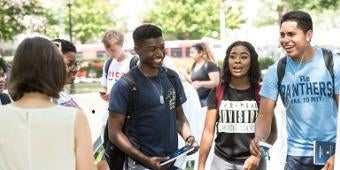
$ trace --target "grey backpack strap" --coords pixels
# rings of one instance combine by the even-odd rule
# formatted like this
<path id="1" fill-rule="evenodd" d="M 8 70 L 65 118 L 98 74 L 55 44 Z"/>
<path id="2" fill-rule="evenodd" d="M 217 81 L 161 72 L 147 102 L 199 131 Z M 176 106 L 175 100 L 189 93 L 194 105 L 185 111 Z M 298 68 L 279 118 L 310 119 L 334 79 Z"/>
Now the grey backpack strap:
<path id="1" fill-rule="evenodd" d="M 110 59 L 106 60 L 104 70 L 106 74 L 106 77 L 104 78 L 107 78 L 108 74 L 109 67 L 112 62 L 113 59 L 112 58 L 108 58 Z"/>
<path id="2" fill-rule="evenodd" d="M 287 56 L 286 56 L 282 58 L 281 58 L 278 63 L 277 68 L 277 75 L 278 79 L 277 84 L 278 91 L 278 95 L 280 94 L 282 102 L 283 102 L 283 104 L 285 103 L 283 94 L 281 94 L 281 83 L 283 79 L 285 72 L 287 60 Z"/>
<path id="3" fill-rule="evenodd" d="M 322 48 L 322 51 L 324 60 L 326 67 L 330 74 L 332 79 L 333 92 L 333 96 L 335 100 L 335 86 L 334 82 L 335 84 L 334 77 L 334 67 L 333 56 L 332 52 L 328 49 L 326 49 Z"/>
<path id="4" fill-rule="evenodd" d="M 126 81 L 127 81 L 129 87 L 128 96 L 128 106 L 127 117 L 128 119 L 133 118 L 136 111 L 137 100 L 138 90 L 138 86 L 135 80 L 135 79 L 132 74 L 130 70 L 128 73 L 121 77 L 122 78 Z"/>
<path id="5" fill-rule="evenodd" d="M 130 61 L 129 68 L 132 69 L 135 65 L 136 67 L 139 61 L 139 56 L 137 55 L 133 55 L 132 59 Z"/>

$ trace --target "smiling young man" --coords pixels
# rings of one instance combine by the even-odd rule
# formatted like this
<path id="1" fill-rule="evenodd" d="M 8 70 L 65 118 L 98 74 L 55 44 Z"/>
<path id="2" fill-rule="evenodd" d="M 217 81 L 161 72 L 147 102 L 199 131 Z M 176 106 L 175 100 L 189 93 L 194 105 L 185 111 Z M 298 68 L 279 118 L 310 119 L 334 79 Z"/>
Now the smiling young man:
<path id="1" fill-rule="evenodd" d="M 334 81 L 325 63 L 322 49 L 311 46 L 311 41 L 313 34 L 313 25 L 311 17 L 308 13 L 301 11 L 292 11 L 285 14 L 281 19 L 280 36 L 280 43 L 287 55 L 284 75 L 280 84 L 279 81 L 277 69 L 279 61 L 270 67 L 265 75 L 261 91 L 260 92 L 261 97 L 260 112 L 256 122 L 256 131 L 254 140 L 251 143 L 250 148 L 253 155 L 261 155 L 257 141 L 266 139 L 269 135 L 272 118 L 278 95 L 283 99 L 286 112 L 288 137 L 287 141 L 288 149 L 286 160 L 285 169 L 288 170 L 332 169 L 334 168 L 334 156 L 329 158 L 325 166 L 313 164 L 313 145 L 314 141 L 330 141 L 335 142 L 336 134 L 337 102 L 339 98 L 340 84 L 340 63 L 339 58 L 333 54 L 334 70 Z"/>
<path id="2" fill-rule="evenodd" d="M 129 121 L 127 129 L 128 135 L 124 134 L 122 129 L 125 121 L 128 110 L 129 87 L 126 79 L 120 79 L 113 87 L 111 93 L 111 99 L 109 103 L 109 139 L 119 148 L 129 156 L 127 163 L 129 169 L 143 169 L 147 168 L 154 169 L 167 168 L 172 169 L 176 169 L 171 162 L 161 168 L 160 162 L 168 159 L 166 156 L 176 151 L 178 146 L 177 132 L 181 135 L 187 144 L 194 145 L 195 139 L 192 135 L 190 128 L 181 106 L 186 100 L 183 88 L 178 75 L 172 71 L 175 79 L 174 85 L 169 78 L 165 69 L 162 65 L 165 54 L 165 49 L 164 40 L 161 29 L 155 25 L 145 24 L 136 28 L 133 33 L 134 44 L 136 53 L 140 56 L 140 64 L 130 70 L 128 74 L 132 76 L 137 84 L 138 90 L 136 110 L 133 114 L 132 121 Z"/>

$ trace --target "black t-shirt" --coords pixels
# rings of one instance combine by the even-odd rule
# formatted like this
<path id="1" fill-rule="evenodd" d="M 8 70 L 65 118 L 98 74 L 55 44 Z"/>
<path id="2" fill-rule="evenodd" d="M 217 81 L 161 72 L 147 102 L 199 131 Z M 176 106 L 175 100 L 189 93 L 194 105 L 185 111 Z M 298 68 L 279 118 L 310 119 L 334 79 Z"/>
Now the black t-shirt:
<path id="1" fill-rule="evenodd" d="M 218 66 L 215 63 L 208 61 L 202 65 L 199 69 L 195 71 L 194 68 L 196 64 L 195 62 L 192 67 L 191 80 L 194 81 L 206 81 L 210 80 L 209 75 L 207 75 L 211 72 L 218 72 L 219 70 Z M 202 88 L 198 88 L 197 91 L 200 99 L 205 99 L 207 98 L 210 91 L 210 89 L 204 88 L 200 87 Z"/>
<path id="2" fill-rule="evenodd" d="M 258 115 L 258 106 L 256 102 L 255 92 L 255 88 L 252 87 L 248 89 L 244 90 L 239 90 L 233 89 L 228 86 L 226 86 L 223 97 L 218 110 L 218 120 L 216 124 L 217 134 L 215 141 L 215 154 L 220 157 L 226 160 L 245 159 L 250 155 L 249 146 L 251 139 L 253 139 L 255 135 L 255 121 Z M 208 108 L 216 108 L 216 93 L 215 95 L 216 87 L 210 93 L 208 99 Z"/>

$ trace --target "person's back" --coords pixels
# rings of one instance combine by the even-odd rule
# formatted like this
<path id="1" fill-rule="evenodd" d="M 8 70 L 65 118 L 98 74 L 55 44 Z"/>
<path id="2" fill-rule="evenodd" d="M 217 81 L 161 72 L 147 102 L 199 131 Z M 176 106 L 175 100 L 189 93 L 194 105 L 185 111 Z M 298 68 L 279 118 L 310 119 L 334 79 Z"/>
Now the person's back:
<path id="1" fill-rule="evenodd" d="M 0 128 L 1 139 L 0 146 L 1 153 L 0 156 L 0 160 L 5 160 L 6 164 L 0 164 L 0 169 L 26 169 L 30 170 L 41 169 L 57 170 L 64 169 L 75 169 L 76 165 L 75 151 L 75 143 L 73 139 L 75 138 L 75 129 L 76 109 L 70 107 L 56 106 L 41 108 L 23 108 L 10 104 L 0 108 L 0 123 L 3 128 Z M 11 142 L 11 148 L 6 144 Z"/>
<path id="2" fill-rule="evenodd" d="M 0 169 L 70 169 L 84 170 L 93 169 L 94 165 L 90 131 L 86 115 L 78 109 L 59 106 L 52 102 L 52 98 L 59 98 L 59 93 L 63 88 L 65 83 L 66 77 L 65 63 L 60 52 L 54 44 L 45 38 L 37 37 L 24 39 L 18 47 L 14 56 L 9 82 L 9 93 L 14 102 L 12 104 L 0 108 L 0 115 L 2 116 L 0 122 L 0 151 Z"/>

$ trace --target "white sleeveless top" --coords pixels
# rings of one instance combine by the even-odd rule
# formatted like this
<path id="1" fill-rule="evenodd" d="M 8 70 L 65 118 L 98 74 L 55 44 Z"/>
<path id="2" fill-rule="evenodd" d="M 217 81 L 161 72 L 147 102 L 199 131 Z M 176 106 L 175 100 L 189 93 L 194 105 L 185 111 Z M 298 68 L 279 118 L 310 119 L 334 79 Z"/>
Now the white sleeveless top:
<path id="1" fill-rule="evenodd" d="M 74 131 L 76 112 L 75 108 L 60 106 L 59 105 L 47 108 L 27 109 L 20 108 L 10 104 L 0 108 L 0 170 L 72 170 L 76 169 L 75 147 L 75 136 Z"/>

